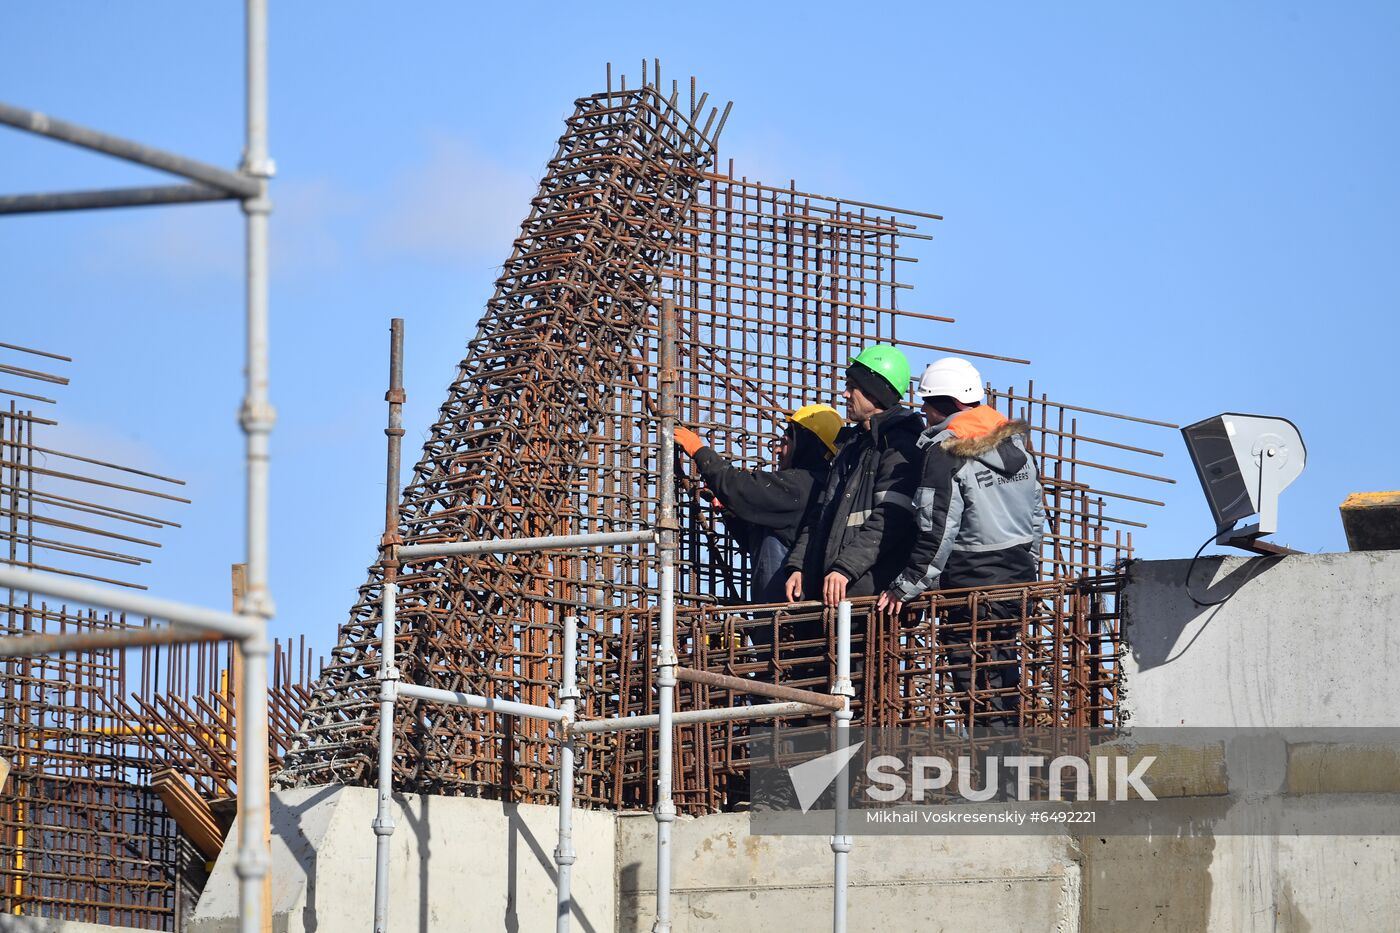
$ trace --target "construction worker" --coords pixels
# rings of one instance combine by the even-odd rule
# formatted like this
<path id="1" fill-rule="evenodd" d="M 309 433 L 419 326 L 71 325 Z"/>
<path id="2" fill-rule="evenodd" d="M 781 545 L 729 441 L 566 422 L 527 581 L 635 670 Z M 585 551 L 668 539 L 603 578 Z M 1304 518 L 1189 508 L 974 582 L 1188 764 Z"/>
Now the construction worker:
<path id="1" fill-rule="evenodd" d="M 951 356 L 931 363 L 921 376 L 918 389 L 928 427 L 917 442 L 923 453 L 915 502 L 919 534 L 904 569 L 877 601 L 877 609 L 898 613 L 906 603 L 931 588 L 950 589 L 1030 582 L 1036 580 L 1044 511 L 1038 468 L 1027 447 L 1028 424 L 1011 420 L 984 404 L 981 375 L 969 361 Z M 1016 640 L 1020 624 L 1014 623 L 979 630 L 978 641 L 988 643 L 978 654 L 976 691 L 991 691 L 988 709 L 977 710 L 976 725 L 1014 725 L 1020 672 Z M 965 608 L 949 611 L 939 629 L 958 693 L 971 696 L 971 616 Z M 979 600 L 978 619 L 1010 620 L 1019 618 L 1019 602 Z"/>
<path id="2" fill-rule="evenodd" d="M 781 572 L 803 522 L 812 492 L 823 484 L 844 420 L 830 404 L 805 405 L 790 416 L 777 443 L 778 461 L 776 471 L 746 470 L 736 466 L 709 446 L 695 432 L 680 426 L 675 429 L 675 441 L 693 460 L 707 487 L 714 493 L 715 503 L 726 511 L 726 522 L 753 558 L 750 602 L 782 602 L 786 577 Z"/>
<path id="3" fill-rule="evenodd" d="M 847 597 L 877 594 L 886 588 L 904 566 L 915 532 L 912 496 L 917 485 L 917 440 L 923 423 L 917 414 L 900 403 L 909 386 L 910 369 L 906 357 L 893 346 L 874 345 L 866 348 L 847 366 L 845 396 L 849 425 L 837 439 L 837 452 L 811 515 L 787 559 L 787 600 L 820 599 L 832 607 Z"/>

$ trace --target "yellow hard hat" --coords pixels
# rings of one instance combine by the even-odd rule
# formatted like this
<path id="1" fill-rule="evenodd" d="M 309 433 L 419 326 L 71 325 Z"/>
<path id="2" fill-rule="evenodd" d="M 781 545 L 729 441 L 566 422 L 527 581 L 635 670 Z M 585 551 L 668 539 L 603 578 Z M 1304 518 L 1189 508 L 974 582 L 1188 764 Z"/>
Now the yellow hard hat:
<path id="1" fill-rule="evenodd" d="M 813 404 L 802 407 L 792 414 L 789 420 L 816 435 L 833 455 L 836 451 L 835 441 L 845 421 L 835 408 L 827 404 Z"/>

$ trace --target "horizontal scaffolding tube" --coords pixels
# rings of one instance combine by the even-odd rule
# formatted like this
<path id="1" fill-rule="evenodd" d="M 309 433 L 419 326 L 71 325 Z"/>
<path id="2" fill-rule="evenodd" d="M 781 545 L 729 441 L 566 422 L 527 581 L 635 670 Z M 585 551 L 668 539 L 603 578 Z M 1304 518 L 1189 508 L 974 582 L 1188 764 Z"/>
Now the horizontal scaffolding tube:
<path id="1" fill-rule="evenodd" d="M 506 700 L 409 684 L 400 683 L 395 687 L 398 697 L 409 697 L 514 716 L 529 717 L 559 722 L 567 718 L 564 710 Z"/>
<path id="2" fill-rule="evenodd" d="M 649 529 L 637 531 L 612 532 L 527 538 L 412 545 L 401 546 L 398 550 L 398 556 L 403 561 L 434 557 L 534 551 L 551 549 L 648 543 L 655 540 L 655 532 Z"/>
<path id="3" fill-rule="evenodd" d="M 265 626 L 260 618 L 249 616 L 242 616 L 181 603 L 98 587 L 62 578 L 19 570 L 0 565 L 0 587 L 65 599 L 82 605 L 106 608 L 184 625 L 241 640 L 261 635 Z"/>
<path id="4" fill-rule="evenodd" d="M 31 657 L 58 652 L 201 642 L 218 640 L 222 637 L 217 633 L 183 627 L 161 626 L 163 627 L 84 631 L 0 638 L 0 657 Z"/>
<path id="5" fill-rule="evenodd" d="M 140 164 L 159 169 L 222 189 L 242 198 L 256 197 L 262 187 L 258 179 L 203 163 L 171 153 L 22 108 L 0 102 L 0 123 Z"/>
<path id="6" fill-rule="evenodd" d="M 839 710 L 845 707 L 843 698 L 801 689 L 681 667 L 677 667 L 674 672 L 678 680 L 801 703 L 827 710 Z"/>
<path id="7" fill-rule="evenodd" d="M 237 199 L 237 195 L 215 188 L 202 185 L 170 185 L 6 196 L 0 196 L 0 215 L 123 207 L 134 207 L 186 203 L 195 203 Z"/>
<path id="8" fill-rule="evenodd" d="M 728 721 L 777 718 L 793 715 L 804 715 L 826 708 L 799 702 L 782 702 L 767 704 L 673 712 L 672 721 L 674 725 Z M 581 721 L 572 724 L 568 730 L 574 734 L 653 729 L 659 726 L 659 714 L 644 715 Z"/>

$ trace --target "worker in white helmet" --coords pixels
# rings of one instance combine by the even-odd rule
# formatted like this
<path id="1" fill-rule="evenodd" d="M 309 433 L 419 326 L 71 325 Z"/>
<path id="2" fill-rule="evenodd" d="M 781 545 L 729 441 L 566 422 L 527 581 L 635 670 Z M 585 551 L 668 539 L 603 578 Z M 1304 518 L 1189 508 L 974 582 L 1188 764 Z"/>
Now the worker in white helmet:
<path id="1" fill-rule="evenodd" d="M 1024 421 L 1010 420 L 990 406 L 984 406 L 981 374 L 968 360 L 949 356 L 928 365 L 917 386 L 927 427 L 917 443 L 923 452 L 920 483 L 914 499 L 919 535 L 905 568 L 878 600 L 878 608 L 896 613 L 924 591 L 1029 582 L 1036 580 L 1044 513 L 1042 490 L 1036 464 L 1026 445 L 1030 428 Z M 985 706 L 973 711 L 969 613 L 951 611 L 938 630 L 970 725 L 1014 725 L 1018 706 L 1019 660 L 1016 645 L 1018 623 L 979 628 L 977 642 L 988 642 L 978 653 L 976 691 L 991 698 Z M 1019 601 L 980 601 L 978 619 L 1013 620 L 1019 618 Z"/>

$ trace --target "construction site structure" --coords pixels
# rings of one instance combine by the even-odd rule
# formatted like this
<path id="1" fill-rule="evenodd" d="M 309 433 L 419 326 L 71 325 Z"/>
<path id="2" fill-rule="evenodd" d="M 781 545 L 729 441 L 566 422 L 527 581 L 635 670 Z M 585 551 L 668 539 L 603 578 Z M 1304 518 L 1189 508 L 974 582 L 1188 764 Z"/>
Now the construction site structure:
<path id="1" fill-rule="evenodd" d="M 394 723 L 399 699 L 482 712 L 514 722 L 543 722 L 559 729 L 554 786 L 559 809 L 556 888 L 556 932 L 567 933 L 572 924 L 571 873 L 576 857 L 571 838 L 577 737 L 584 735 L 637 732 L 657 735 L 656 804 L 656 901 L 654 930 L 667 933 L 671 930 L 671 826 L 678 815 L 673 801 L 674 729 L 679 724 L 754 722 L 829 711 L 841 748 L 846 743 L 851 717 L 850 602 L 840 603 L 836 631 L 836 671 L 829 697 L 789 687 L 679 667 L 675 647 L 675 457 L 673 434 L 675 427 L 676 322 L 674 302 L 663 300 L 658 328 L 661 353 L 658 397 L 660 486 L 659 509 L 653 526 L 642 530 L 411 545 L 400 544 L 397 484 L 386 485 L 385 531 L 382 539 L 377 812 L 370 826 L 376 841 L 373 933 L 388 933 L 390 905 L 390 844 L 394 831 Z M 498 555 L 646 544 L 655 545 L 659 556 L 658 626 L 654 676 L 658 694 L 656 714 L 579 721 L 577 703 L 578 616 L 564 615 L 561 634 L 563 660 L 554 704 L 537 705 L 473 693 L 405 684 L 397 664 L 398 572 L 405 561 L 473 555 Z M 839 778 L 831 847 L 835 858 L 832 926 L 835 933 L 846 933 L 846 861 L 853 845 L 846 832 L 848 797 L 844 772 Z M 391 330 L 387 471 L 396 478 L 400 460 L 403 355 L 403 321 L 394 319 Z M 675 711 L 675 688 L 682 682 L 715 684 L 782 701 Z"/>
<path id="2" fill-rule="evenodd" d="M 768 447 L 793 409 L 838 395 L 848 361 L 867 343 L 891 343 L 916 354 L 956 353 L 1021 365 L 1027 361 L 915 339 L 952 319 L 898 308 L 904 247 L 929 215 L 771 186 L 714 167 L 720 116 L 701 120 L 707 97 L 660 80 L 659 65 L 647 63 L 642 80 L 578 99 L 480 323 L 400 499 L 397 538 L 407 550 L 452 542 L 645 531 L 665 495 L 677 498 L 677 654 L 685 667 L 825 692 L 829 685 L 812 675 L 811 653 L 835 657 L 828 611 L 814 604 L 750 605 L 747 555 L 690 477 L 661 482 L 669 446 L 660 419 L 659 307 L 670 299 L 677 311 L 676 416 L 741 465 L 766 466 Z M 397 573 L 397 665 L 404 683 L 546 707 L 561 679 L 563 618 L 580 617 L 580 718 L 656 715 L 662 686 L 655 681 L 661 556 L 655 547 L 627 551 L 442 555 L 406 561 Z M 1118 698 L 1117 566 L 1132 553 L 1132 530 L 1145 524 L 1118 509 L 1162 504 L 1116 481 L 1171 482 L 1136 466 L 1159 451 L 1112 439 L 1115 424 L 1142 420 L 1054 401 L 1028 387 L 988 391 L 989 403 L 1030 422 L 1050 518 L 1037 585 L 1022 596 L 1023 714 L 1041 723 L 1111 724 Z M 394 785 L 419 792 L 554 803 L 560 728 L 547 720 L 517 721 L 482 710 L 403 710 L 394 722 Z M 383 565 L 376 563 L 337 639 L 277 785 L 373 784 L 377 754 Z M 862 724 L 954 724 L 963 705 L 936 647 L 933 616 L 918 609 L 897 624 L 879 619 L 857 599 L 853 629 L 855 708 Z M 657 736 L 588 735 L 580 746 L 577 800 L 583 807 L 656 807 Z M 744 727 L 719 723 L 678 729 L 674 800 L 683 812 L 711 812 L 730 804 L 746 770 Z M 743 691 L 687 682 L 678 686 L 678 704 L 698 709 L 743 704 Z M 939 594 L 939 605 L 977 603 L 985 593 Z"/>
<path id="3" fill-rule="evenodd" d="M 747 554 L 675 458 L 666 410 L 741 465 L 768 466 L 770 445 L 791 410 L 838 395 L 847 361 L 868 343 L 891 343 L 914 355 L 957 354 L 1019 366 L 1028 360 L 953 347 L 930 334 L 953 319 L 901 308 L 902 268 L 931 215 L 761 183 L 719 164 L 718 140 L 728 114 L 645 63 L 643 80 L 579 98 L 410 479 L 401 489 L 397 455 L 389 460 L 385 539 L 334 648 L 313 676 L 303 647 L 276 663 L 270 694 L 225 650 L 147 646 L 140 662 L 124 660 L 116 645 L 182 638 L 146 620 L 202 621 L 244 638 L 271 613 L 266 594 L 266 181 L 262 6 L 250 2 L 249 148 L 243 171 L 229 173 L 14 108 L 0 108 L 4 122 L 188 176 L 195 186 L 0 198 L 0 213 L 238 198 L 249 215 L 249 388 L 242 421 L 249 436 L 248 600 L 238 613 L 205 614 L 7 575 L 17 591 L 56 594 L 132 612 L 24 623 L 90 655 L 98 688 L 64 714 L 78 720 L 97 702 L 112 736 L 73 726 L 51 756 L 87 769 L 119 745 L 119 784 L 145 794 L 140 805 L 110 808 L 107 826 L 145 819 L 172 854 L 139 862 L 168 880 L 177 861 L 217 846 L 231 798 L 252 815 L 264 805 L 231 758 L 263 742 L 257 731 L 267 720 L 278 787 L 340 783 L 583 807 L 702 813 L 730 808 L 745 792 L 754 714 L 806 715 L 833 687 L 812 659 L 839 660 L 839 612 L 816 604 L 752 605 Z M 1022 721 L 1039 726 L 1115 724 L 1120 700 L 1119 564 L 1130 555 L 1142 508 L 1162 505 L 1143 486 L 1168 480 L 1139 466 L 1160 451 L 1114 438 L 1123 423 L 1172 426 L 1051 400 L 1028 381 L 1025 388 L 988 389 L 988 403 L 1030 422 L 1050 517 L 1038 582 L 1004 591 L 930 593 L 897 620 L 875 614 L 869 599 L 849 603 L 849 705 L 857 728 L 906 723 L 953 730 L 988 714 L 997 697 L 960 691 L 937 636 L 946 610 L 994 598 L 1018 601 L 1022 678 L 1015 690 Z M 173 930 L 183 922 L 180 887 L 71 862 L 64 887 L 35 898 L 34 860 L 21 845 L 0 850 L 24 895 L 10 909 Z M 3 711 L 17 722 L 70 666 L 25 660 L 36 692 Z M 248 920 L 256 914 L 257 857 L 247 856 Z M 241 823 L 247 853 L 262 847 L 253 816 Z M 54 821 L 54 838 L 77 839 L 76 818 Z M 16 749 L 36 751 L 28 726 L 12 730 Z M 674 335 L 665 337 L 661 307 L 674 307 Z M 133 691 L 122 664 L 148 671 Z M 969 641 L 987 639 L 981 623 L 969 622 Z M 400 383 L 391 383 L 390 406 L 403 403 Z M 768 684 L 774 704 L 753 702 Z M 254 732 L 238 736 L 245 711 Z"/>
<path id="4" fill-rule="evenodd" d="M 47 768 L 32 776 L 42 794 L 60 789 L 70 795 L 65 805 L 32 804 L 17 820 L 7 857 L 7 875 L 18 888 L 4 892 L 13 912 L 174 927 L 179 887 L 160 874 L 172 860 L 166 837 L 146 800 L 121 788 L 139 774 L 139 762 L 121 759 L 91 769 L 91 755 L 126 747 L 128 738 L 150 739 L 164 730 L 154 722 L 85 715 L 110 697 L 127 695 L 126 670 L 112 658 L 127 646 L 193 644 L 200 663 L 208 641 L 232 641 L 237 647 L 239 721 L 235 749 L 239 832 L 238 849 L 242 933 L 260 933 L 270 921 L 267 879 L 270 861 L 268 825 L 268 625 L 273 607 L 267 586 L 268 448 L 275 415 L 268 396 L 268 182 L 273 172 L 267 146 L 267 0 L 246 0 L 246 141 L 241 168 L 229 171 L 17 107 L 0 104 L 0 123 L 174 174 L 192 184 L 0 197 L 1 214 L 237 199 L 246 219 L 246 383 L 239 419 L 245 438 L 246 556 L 241 604 L 233 613 L 148 597 L 111 585 L 98 586 L 10 561 L 0 568 L 0 587 L 8 591 L 9 623 L 24 633 L 0 636 L 0 659 L 54 656 L 60 690 L 50 694 L 45 662 L 21 661 L 0 718 L 27 771 L 39 759 L 60 760 L 58 781 Z M 97 610 L 73 630 L 64 631 L 71 615 L 66 608 L 53 615 L 39 603 L 39 635 L 34 632 L 33 596 L 50 597 Z M 211 759 L 219 758 L 218 743 L 201 723 L 180 725 L 179 743 L 192 742 Z M 47 469 L 31 462 L 11 471 L 11 522 L 18 521 L 19 477 Z M 30 515 L 26 540 L 12 524 L 11 546 L 52 546 L 32 533 L 34 523 L 51 519 Z M 183 775 L 167 783 L 173 800 L 199 799 Z M 50 831 L 41 822 L 54 814 L 78 815 L 82 828 L 61 822 Z M 77 845 L 51 872 L 47 852 Z M 56 734 L 30 728 L 51 715 L 58 726 Z M 120 613 L 168 625 L 126 624 Z M 70 652 L 81 659 L 86 651 L 93 660 L 65 663 Z M 213 708 L 202 712 L 216 720 L 224 715 Z M 71 759 L 63 753 L 65 744 L 78 750 Z"/>

